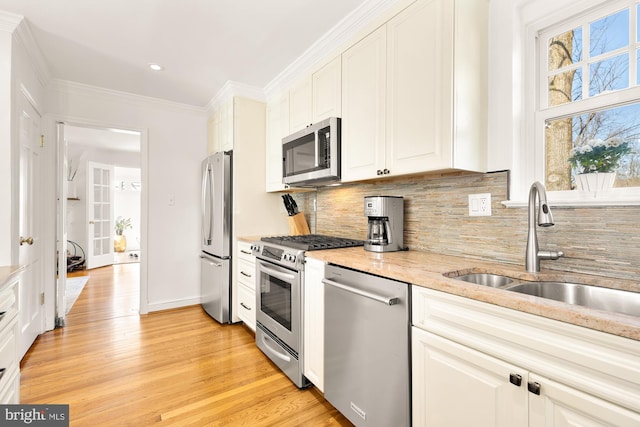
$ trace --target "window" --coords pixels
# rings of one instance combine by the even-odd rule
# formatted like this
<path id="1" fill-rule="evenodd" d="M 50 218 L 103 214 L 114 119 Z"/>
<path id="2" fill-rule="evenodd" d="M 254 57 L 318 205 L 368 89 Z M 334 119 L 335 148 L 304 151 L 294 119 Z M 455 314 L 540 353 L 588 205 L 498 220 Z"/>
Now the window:
<path id="1" fill-rule="evenodd" d="M 615 172 L 612 191 L 593 196 L 614 199 L 640 195 L 640 26 L 638 22 L 640 7 L 638 0 L 605 2 L 603 6 L 538 32 L 538 107 L 535 126 L 539 130 L 545 157 L 544 170 L 545 184 L 548 191 L 562 192 L 564 196 L 583 188 L 580 174 Z"/>

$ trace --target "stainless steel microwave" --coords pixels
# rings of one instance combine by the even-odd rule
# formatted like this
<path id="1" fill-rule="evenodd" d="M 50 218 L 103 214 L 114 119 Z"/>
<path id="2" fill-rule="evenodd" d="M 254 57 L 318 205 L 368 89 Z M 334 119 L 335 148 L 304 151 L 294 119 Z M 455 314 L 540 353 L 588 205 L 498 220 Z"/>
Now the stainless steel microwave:
<path id="1" fill-rule="evenodd" d="M 310 126 L 282 139 L 283 177 L 283 183 L 293 186 L 318 186 L 340 180 L 341 118 L 332 117 Z"/>

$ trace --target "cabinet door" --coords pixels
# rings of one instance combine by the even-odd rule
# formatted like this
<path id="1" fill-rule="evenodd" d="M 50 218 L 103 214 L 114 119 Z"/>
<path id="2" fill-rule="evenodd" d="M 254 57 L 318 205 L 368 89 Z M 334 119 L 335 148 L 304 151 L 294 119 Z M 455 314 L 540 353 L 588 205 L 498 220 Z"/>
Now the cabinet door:
<path id="1" fill-rule="evenodd" d="M 388 85 L 387 104 L 386 167 L 392 175 L 413 173 L 452 167 L 452 118 L 453 44 L 453 2 L 449 0 L 421 0 L 406 9 L 387 23 L 387 79 Z"/>
<path id="2" fill-rule="evenodd" d="M 412 352 L 413 426 L 446 427 L 528 427 L 527 388 L 527 371 L 420 329 L 412 326 Z M 519 386 L 510 382 L 511 375 L 515 381 L 518 375 L 522 382 Z"/>
<path id="3" fill-rule="evenodd" d="M 266 161 L 266 191 L 269 192 L 286 190 L 289 186 L 282 183 L 282 170 L 283 166 L 282 161 L 282 139 L 289 134 L 289 95 L 288 92 L 267 104 L 267 128 L 266 151 L 265 155 Z"/>
<path id="4" fill-rule="evenodd" d="M 640 414 L 626 409 L 572 388 L 540 376 L 531 373 L 529 381 L 540 386 L 540 394 L 529 393 L 530 427 L 570 427 L 574 426 L 589 427 L 603 427 L 607 426 L 630 427 L 640 426 Z"/>
<path id="5" fill-rule="evenodd" d="M 313 74 L 312 79 L 313 120 L 313 124 L 330 117 L 341 117 L 341 57 L 339 56 Z"/>
<path id="6" fill-rule="evenodd" d="M 324 275 L 324 262 L 310 258 L 306 258 L 303 298 L 303 368 L 305 376 L 321 391 L 324 392 L 324 285 L 322 282 Z"/>
<path id="7" fill-rule="evenodd" d="M 290 125 L 289 134 L 305 128 L 312 123 L 312 91 L 311 76 L 302 80 L 291 87 L 289 94 L 289 99 L 290 103 L 289 108 Z"/>
<path id="8" fill-rule="evenodd" d="M 224 102 L 220 108 L 220 120 L 219 143 L 219 151 L 228 151 L 233 149 L 234 137 L 234 105 L 235 99 L 231 97 L 228 101 Z"/>
<path id="9" fill-rule="evenodd" d="M 342 181 L 346 182 L 376 177 L 378 170 L 384 169 L 386 81 L 386 27 L 382 26 L 343 53 L 342 60 Z"/>

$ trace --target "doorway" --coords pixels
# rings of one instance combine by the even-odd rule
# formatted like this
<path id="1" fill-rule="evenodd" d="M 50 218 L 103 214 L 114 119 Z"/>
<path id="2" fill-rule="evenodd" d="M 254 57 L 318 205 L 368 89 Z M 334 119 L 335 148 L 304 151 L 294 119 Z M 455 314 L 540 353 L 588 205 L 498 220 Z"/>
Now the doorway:
<path id="1" fill-rule="evenodd" d="M 141 262 L 142 255 L 141 232 L 144 220 L 141 211 L 142 188 L 141 133 L 137 131 L 71 124 L 63 124 L 64 144 L 60 144 L 66 159 L 66 166 L 61 172 L 67 186 L 66 209 L 61 209 L 66 238 L 67 269 L 58 268 L 58 285 L 65 288 L 66 313 L 75 300 L 70 292 L 79 292 L 68 285 L 67 273 L 86 276 L 91 280 L 91 272 L 101 267 L 108 268 L 123 261 L 123 255 L 132 257 L 124 258 L 127 262 Z M 121 236 L 116 233 L 116 225 L 126 224 Z M 116 244 L 124 238 L 127 242 L 123 248 Z M 140 276 L 137 281 L 137 293 L 140 294 Z M 65 324 L 63 320 L 57 324 Z"/>

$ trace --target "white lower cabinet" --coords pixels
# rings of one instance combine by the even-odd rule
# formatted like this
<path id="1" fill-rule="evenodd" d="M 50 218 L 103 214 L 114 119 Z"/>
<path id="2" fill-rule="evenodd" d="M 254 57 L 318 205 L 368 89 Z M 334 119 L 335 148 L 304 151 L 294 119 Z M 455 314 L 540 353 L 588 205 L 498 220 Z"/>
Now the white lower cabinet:
<path id="1" fill-rule="evenodd" d="M 625 427 L 640 426 L 640 342 L 440 292 L 414 286 L 412 290 L 412 401 L 414 426 L 538 427 L 613 426 Z"/>
<path id="2" fill-rule="evenodd" d="M 304 374 L 320 391 L 324 392 L 324 285 L 322 281 L 324 274 L 325 262 L 307 257 L 305 261 L 305 268 L 303 298 L 303 370 Z"/>
<path id="3" fill-rule="evenodd" d="M 526 371 L 415 327 L 412 327 L 413 420 L 413 426 L 437 426 L 460 427 L 473 426 L 528 427 L 527 414 Z M 522 385 L 518 386 L 509 382 L 510 376 L 520 379 Z"/>
<path id="4" fill-rule="evenodd" d="M 16 404 L 20 402 L 20 364 L 18 348 L 18 342 L 20 335 L 20 329 L 18 321 L 19 315 L 18 290 L 19 282 L 19 276 L 14 276 L 13 278 L 4 283 L 0 283 L 0 404 Z"/>
<path id="5" fill-rule="evenodd" d="M 256 305 L 255 272 L 255 256 L 252 255 L 250 243 L 238 241 L 237 265 L 238 269 L 237 279 L 238 283 L 237 290 L 237 306 L 235 307 L 238 318 L 244 322 L 249 328 L 255 331 L 256 327 Z"/>

